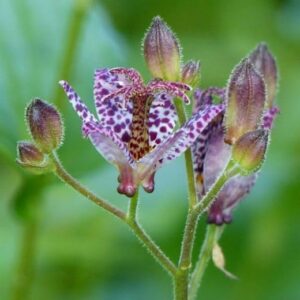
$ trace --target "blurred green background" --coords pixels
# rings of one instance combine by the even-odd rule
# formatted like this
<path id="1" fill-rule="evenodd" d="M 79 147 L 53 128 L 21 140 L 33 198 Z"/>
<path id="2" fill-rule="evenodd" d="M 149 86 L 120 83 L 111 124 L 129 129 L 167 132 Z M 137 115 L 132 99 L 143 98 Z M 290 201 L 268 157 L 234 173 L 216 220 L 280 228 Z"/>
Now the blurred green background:
<path id="1" fill-rule="evenodd" d="M 128 199 L 116 193 L 116 171 L 99 156 L 87 140 L 82 139 L 79 120 L 63 96 L 57 83 L 61 79 L 68 79 L 92 108 L 92 78 L 94 68 L 120 66 L 137 68 L 149 80 L 140 48 L 141 40 L 153 16 L 160 14 L 180 37 L 185 59 L 200 59 L 202 63 L 202 87 L 213 85 L 224 86 L 234 65 L 261 41 L 266 41 L 277 58 L 280 71 L 280 89 L 277 99 L 281 112 L 274 129 L 268 157 L 255 188 L 234 214 L 234 221 L 226 230 L 221 242 L 227 261 L 227 268 L 239 277 L 238 281 L 229 280 L 211 264 L 204 278 L 199 299 L 300 299 L 300 185 L 300 128 L 299 124 L 300 104 L 300 0 L 221 0 L 201 1 L 155 0 L 151 1 L 129 0 L 112 1 L 62 0 L 0 0 L 0 265 L 0 299 L 26 299 L 22 286 L 28 287 L 29 299 L 100 299 L 129 300 L 171 299 L 172 291 L 170 278 L 154 261 L 125 226 L 51 176 L 33 177 L 25 173 L 15 163 L 16 141 L 29 138 L 24 121 L 24 108 L 31 98 L 38 96 L 58 105 L 63 114 L 66 128 L 65 141 L 59 153 L 67 169 L 89 187 L 121 207 L 126 207 Z M 175 262 L 178 258 L 186 211 L 186 183 L 183 160 L 179 159 L 158 172 L 156 190 L 152 195 L 141 194 L 140 217 L 146 229 Z M 195 258 L 204 234 L 204 217 L 197 235 Z M 20 276 L 26 268 L 27 273 Z"/>

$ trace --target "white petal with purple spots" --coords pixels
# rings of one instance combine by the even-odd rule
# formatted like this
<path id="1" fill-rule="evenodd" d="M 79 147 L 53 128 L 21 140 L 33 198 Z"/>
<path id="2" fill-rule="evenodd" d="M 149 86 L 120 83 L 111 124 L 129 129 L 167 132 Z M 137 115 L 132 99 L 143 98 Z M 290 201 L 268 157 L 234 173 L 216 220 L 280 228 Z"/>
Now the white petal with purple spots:
<path id="1" fill-rule="evenodd" d="M 175 107 L 172 102 L 173 98 L 169 95 L 165 93 L 156 94 L 149 111 L 148 125 L 149 143 L 151 147 L 155 147 L 168 137 L 173 131 L 177 121 L 177 116 Z"/>
<path id="2" fill-rule="evenodd" d="M 87 122 L 91 121 L 95 122 L 97 121 L 93 114 L 89 111 L 87 107 L 82 101 L 79 96 L 75 91 L 67 82 L 62 80 L 59 83 L 63 88 L 66 93 L 68 98 L 72 105 L 74 109 L 82 120 L 83 122 Z"/>
<path id="3" fill-rule="evenodd" d="M 84 124 L 83 128 L 86 134 L 89 138 L 95 147 L 98 151 L 107 161 L 119 166 L 129 165 L 133 167 L 134 166 L 134 162 L 130 155 L 129 151 L 127 149 L 126 145 L 108 128 L 102 127 L 99 123 L 89 122 Z"/>
<path id="4" fill-rule="evenodd" d="M 107 69 L 96 70 L 94 77 L 94 97 L 96 109 L 100 122 L 105 126 L 110 126 L 117 136 L 125 142 L 129 142 L 131 135 L 132 109 L 132 103 L 127 101 L 129 99 L 125 99 L 125 92 L 121 93 L 106 100 L 102 100 L 111 94 L 121 90 L 123 91 L 132 84 L 130 80 L 123 74 L 113 74 Z M 126 103 L 126 107 L 120 108 Z"/>
<path id="5" fill-rule="evenodd" d="M 197 138 L 214 118 L 224 110 L 224 105 L 213 105 L 209 106 L 200 112 L 196 114 L 182 127 L 173 134 L 168 137 L 164 142 L 157 147 L 151 152 L 142 158 L 138 163 L 142 166 L 140 171 L 141 177 L 148 173 L 152 172 L 156 170 L 164 163 L 172 160 L 176 158 L 180 155 L 189 147 L 194 143 Z"/>

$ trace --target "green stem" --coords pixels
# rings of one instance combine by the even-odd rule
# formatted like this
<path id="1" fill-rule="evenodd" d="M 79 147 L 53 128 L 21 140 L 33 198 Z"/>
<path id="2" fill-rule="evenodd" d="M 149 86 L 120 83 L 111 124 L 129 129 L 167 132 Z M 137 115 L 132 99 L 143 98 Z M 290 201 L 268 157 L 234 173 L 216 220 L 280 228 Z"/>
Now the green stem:
<path id="1" fill-rule="evenodd" d="M 235 167 L 234 163 L 230 160 L 227 166 L 224 171 L 216 181 L 207 193 L 201 200 L 200 202 L 196 204 L 194 208 L 196 213 L 200 214 L 209 208 L 209 207 L 218 194 L 221 189 L 226 182 L 232 177 L 239 173 L 239 169 L 235 168 Z"/>
<path id="2" fill-rule="evenodd" d="M 192 157 L 192 153 L 190 148 L 185 151 L 184 156 L 185 154 L 185 164 L 187 179 L 188 185 L 188 189 L 189 207 L 192 208 L 197 202 L 197 197 L 194 178 L 194 174 Z M 175 104 L 179 121 L 179 125 L 182 126 L 187 120 L 184 105 L 181 100 L 177 99 L 175 99 Z"/>
<path id="3" fill-rule="evenodd" d="M 19 260 L 17 270 L 12 289 L 12 293 L 11 298 L 13 300 L 24 300 L 29 298 L 31 283 L 32 283 L 33 275 L 34 257 L 36 236 L 37 230 L 37 221 L 33 218 L 25 221 L 27 222 L 24 224 L 22 240 L 20 250 Z"/>
<path id="4" fill-rule="evenodd" d="M 218 239 L 219 239 L 221 231 L 221 227 L 214 225 L 208 225 L 207 228 L 205 239 L 200 252 L 199 259 L 196 265 L 193 273 L 191 277 L 189 291 L 189 300 L 195 300 L 197 295 L 198 290 L 199 290 L 204 273 L 209 262 L 211 258 L 213 248 Z"/>
<path id="5" fill-rule="evenodd" d="M 78 192 L 84 196 L 112 214 L 123 221 L 128 224 L 137 237 L 143 244 L 153 256 L 166 270 L 172 274 L 175 274 L 177 270 L 176 266 L 171 261 L 147 234 L 141 227 L 138 223 L 136 219 L 137 206 L 138 202 L 138 191 L 136 194 L 131 200 L 127 216 L 124 212 L 113 206 L 106 201 L 100 198 L 93 193 L 88 190 L 83 186 L 66 171 L 59 160 L 56 154 L 52 153 L 50 156 L 55 168 L 54 171 L 59 178 L 64 182 L 68 184 L 74 188 Z"/>
<path id="6" fill-rule="evenodd" d="M 132 222 L 136 221 L 137 215 L 137 208 L 139 196 L 139 191 L 137 190 L 134 196 L 130 199 L 128 211 L 127 216 L 127 220 L 129 223 Z"/>
<path id="7" fill-rule="evenodd" d="M 190 210 L 188 214 L 186 223 L 184 233 L 179 262 L 179 268 L 175 278 L 175 299 L 185 300 L 188 299 L 188 292 L 189 274 L 191 267 L 192 253 L 197 225 L 199 215 L 195 213 L 195 210 Z"/>
<path id="8" fill-rule="evenodd" d="M 116 207 L 110 204 L 106 201 L 100 198 L 93 193 L 87 189 L 82 185 L 67 172 L 62 165 L 56 153 L 52 153 L 51 155 L 50 153 L 50 158 L 52 161 L 54 165 L 54 171 L 57 176 L 64 182 L 71 186 L 78 192 L 82 195 L 96 204 L 109 212 L 114 215 L 118 218 L 122 220 L 126 220 L 126 216 L 124 212 L 120 210 Z"/>
<path id="9" fill-rule="evenodd" d="M 138 238 L 147 249 L 162 267 L 168 272 L 172 275 L 176 275 L 177 269 L 173 263 L 164 253 L 159 247 L 148 235 L 139 224 L 137 218 L 138 193 L 138 190 L 135 195 L 131 198 L 126 219 L 127 223 Z"/>
<path id="10" fill-rule="evenodd" d="M 179 262 L 178 272 L 175 278 L 175 298 L 181 300 L 188 299 L 188 295 L 189 275 L 191 266 L 192 254 L 196 230 L 198 221 L 200 214 L 210 206 L 212 202 L 216 197 L 219 192 L 228 179 L 238 173 L 235 167 L 234 169 L 234 164 L 230 161 L 221 176 L 217 179 L 215 183 L 209 191 L 200 202 L 195 205 L 191 208 L 189 210 L 186 223 Z"/>
<path id="11" fill-rule="evenodd" d="M 184 270 L 188 271 L 190 269 L 191 265 L 192 248 L 194 241 L 196 226 L 197 228 L 198 214 L 193 210 L 188 213 L 187 220 L 184 233 L 182 245 L 181 253 L 179 261 L 179 269 Z"/>
<path id="12" fill-rule="evenodd" d="M 176 275 L 174 282 L 174 300 L 187 300 L 188 298 L 188 276 L 186 276 L 186 273 L 179 270 L 177 274 Z"/>
<path id="13" fill-rule="evenodd" d="M 77 47 L 80 39 L 80 33 L 82 29 L 85 18 L 92 4 L 92 0 L 76 0 L 74 6 L 73 6 L 69 24 L 69 27 L 67 31 L 65 42 L 64 42 L 66 46 L 63 51 L 62 58 L 59 71 L 58 72 L 58 80 L 64 79 L 68 79 L 71 72 L 72 65 L 76 52 Z M 64 93 L 56 84 L 57 87 L 53 96 L 54 103 L 58 108 L 62 109 L 64 105 L 62 101 Z"/>
<path id="14" fill-rule="evenodd" d="M 175 276 L 177 269 L 173 262 L 169 259 L 166 255 L 159 247 L 149 236 L 138 223 L 137 221 L 128 221 L 129 226 L 138 238 L 150 253 L 163 268 L 169 273 L 173 276 Z"/>

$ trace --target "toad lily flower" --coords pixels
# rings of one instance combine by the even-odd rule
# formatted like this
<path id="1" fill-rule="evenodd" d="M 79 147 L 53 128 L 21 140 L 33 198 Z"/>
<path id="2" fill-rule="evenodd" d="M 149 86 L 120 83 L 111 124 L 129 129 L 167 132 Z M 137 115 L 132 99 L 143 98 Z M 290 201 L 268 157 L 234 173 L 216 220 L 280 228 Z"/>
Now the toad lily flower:
<path id="1" fill-rule="evenodd" d="M 267 95 L 265 91 L 271 83 L 272 91 L 277 84 L 269 78 L 276 80 L 277 75 L 271 74 L 270 69 L 276 72 L 276 67 L 273 59 L 269 58 L 270 54 L 265 46 L 259 45 L 254 52 L 250 54 L 249 59 L 245 59 L 235 68 L 229 81 L 227 89 L 210 88 L 204 91 L 199 90 L 195 91 L 195 112 L 200 111 L 206 106 L 211 104 L 214 96 L 220 97 L 221 101 L 226 103 L 226 112 L 219 115 L 217 119 L 208 126 L 204 135 L 198 137 L 192 148 L 197 189 L 199 200 L 207 193 L 232 158 L 238 157 L 242 159 L 242 165 L 248 167 L 249 172 L 241 172 L 228 180 L 219 193 L 209 209 L 208 214 L 208 222 L 218 225 L 232 222 L 232 211 L 253 186 L 256 180 L 258 170 L 263 160 L 269 135 L 272 128 L 273 121 L 279 110 L 273 103 L 275 99 Z M 251 143 L 256 140 L 260 141 L 255 144 L 251 153 Z M 264 63 L 255 61 L 256 59 L 263 59 Z M 272 63 L 272 68 L 265 65 L 269 62 Z M 268 82 L 262 79 L 268 75 Z M 264 66 L 264 68 L 257 69 L 257 66 Z M 260 55 L 255 54 L 258 50 Z M 264 70 L 268 71 L 267 75 Z M 246 145 L 250 145 L 247 149 Z"/>
<path id="2" fill-rule="evenodd" d="M 145 85 L 139 73 L 133 69 L 119 68 L 101 69 L 95 72 L 94 83 L 94 98 L 98 119 L 91 113 L 70 85 L 64 81 L 60 82 L 68 97 L 74 109 L 82 120 L 83 124 L 83 134 L 90 139 L 92 143 L 104 158 L 118 168 L 120 173 L 119 180 L 118 192 L 130 197 L 134 195 L 139 184 L 148 192 L 152 192 L 154 188 L 154 174 L 161 165 L 177 157 L 189 147 L 207 126 L 223 109 L 223 105 L 214 105 L 208 106 L 200 112 L 196 114 L 181 128 L 173 132 L 177 119 L 175 108 L 172 102 L 173 97 L 177 97 L 188 103 L 189 99 L 185 92 L 191 89 L 188 85 L 177 82 L 169 82 L 155 79 Z"/>

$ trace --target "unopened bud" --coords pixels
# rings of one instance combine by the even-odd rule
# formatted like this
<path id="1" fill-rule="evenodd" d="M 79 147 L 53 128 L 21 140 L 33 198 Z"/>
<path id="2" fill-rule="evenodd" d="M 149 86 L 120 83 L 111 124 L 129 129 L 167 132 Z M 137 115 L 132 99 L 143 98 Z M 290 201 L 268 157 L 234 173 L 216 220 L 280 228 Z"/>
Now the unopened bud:
<path id="1" fill-rule="evenodd" d="M 58 111 L 51 105 L 39 99 L 34 99 L 29 105 L 26 110 L 26 117 L 27 121 L 32 137 L 41 151 L 45 153 L 49 153 L 59 147 L 62 141 L 63 137 L 63 125 L 61 117 Z"/>
<path id="2" fill-rule="evenodd" d="M 200 62 L 198 61 L 193 61 L 191 60 L 184 65 L 182 71 L 182 79 L 181 81 L 187 84 L 192 86 L 196 86 L 200 79 Z"/>
<path id="3" fill-rule="evenodd" d="M 144 52 L 144 56 L 149 69 L 153 77 L 162 79 L 170 81 L 178 81 L 180 78 L 180 48 L 179 43 L 174 34 L 164 21 L 160 17 L 156 16 L 153 20 L 148 31 L 145 36 L 143 44 Z"/>
<path id="4" fill-rule="evenodd" d="M 17 147 L 18 156 L 18 160 L 20 163 L 34 165 L 38 165 L 42 163 L 44 159 L 44 155 L 33 143 L 26 141 L 20 141 L 22 142 L 18 142 Z"/>
<path id="5" fill-rule="evenodd" d="M 265 85 L 261 75 L 257 72 L 252 64 L 248 59 L 244 59 L 241 63 L 236 66 L 229 80 L 226 92 L 226 102 L 225 125 L 226 129 L 225 136 L 225 142 L 229 144 L 234 144 L 241 136 L 250 131 L 257 130 L 261 122 L 262 116 L 266 98 Z"/>
<path id="6" fill-rule="evenodd" d="M 249 58 L 258 72 L 262 75 L 265 81 L 266 86 L 267 90 L 267 100 L 266 104 L 268 108 L 272 107 L 275 98 L 277 86 L 278 73 L 275 59 L 272 55 L 268 49 L 267 45 L 264 43 L 260 43 L 256 48 L 250 55 Z"/>
<path id="7" fill-rule="evenodd" d="M 250 132 L 249 132 L 244 135 L 237 141 L 233 147 L 232 153 L 232 157 L 233 161 L 237 163 L 242 171 L 242 175 L 247 175 L 254 172 L 258 170 L 262 164 L 264 160 L 266 151 L 268 144 L 268 138 L 269 136 L 267 131 L 263 129 L 260 129 Z"/>
<path id="8" fill-rule="evenodd" d="M 54 166 L 48 158 L 48 157 L 41 152 L 33 143 L 26 141 L 22 141 L 17 143 L 17 154 L 18 156 L 16 161 L 20 165 L 25 169 L 30 172 L 36 174 L 44 174 L 53 171 Z"/>

